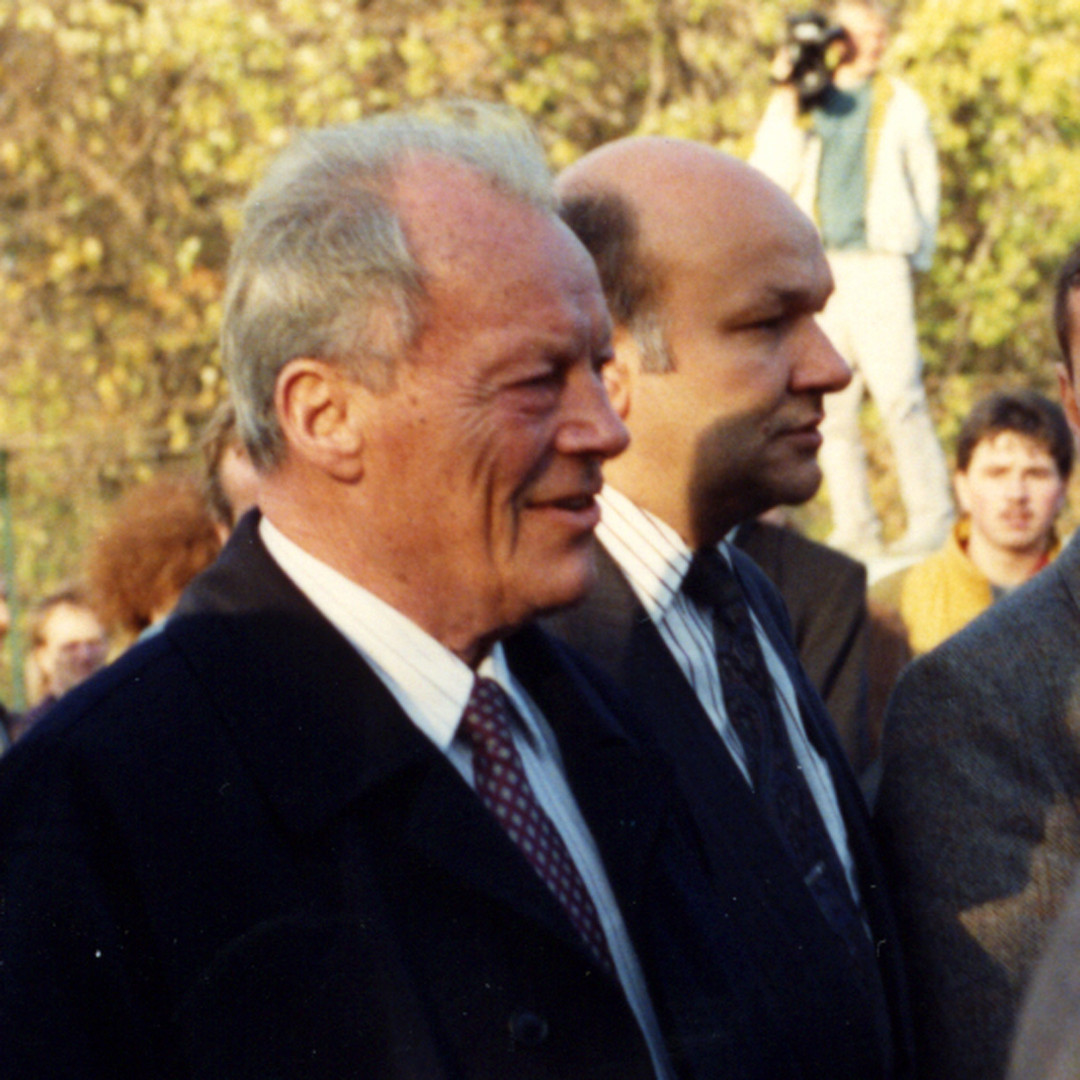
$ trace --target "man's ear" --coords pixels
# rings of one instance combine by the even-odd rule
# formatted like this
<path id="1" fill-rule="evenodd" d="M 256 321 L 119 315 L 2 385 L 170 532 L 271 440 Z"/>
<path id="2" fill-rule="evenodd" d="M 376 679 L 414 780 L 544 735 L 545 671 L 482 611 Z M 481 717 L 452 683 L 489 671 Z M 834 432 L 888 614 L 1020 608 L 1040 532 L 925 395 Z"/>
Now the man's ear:
<path id="1" fill-rule="evenodd" d="M 1075 440 L 1080 441 L 1080 409 L 1073 381 L 1064 363 L 1057 363 L 1056 369 L 1060 394 L 1064 411 Z"/>
<path id="2" fill-rule="evenodd" d="M 358 394 L 362 389 L 338 364 L 318 359 L 298 358 L 287 363 L 278 374 L 275 390 L 275 408 L 290 451 L 339 481 L 351 483 L 358 481 L 363 473 L 363 429 Z"/>
<path id="3" fill-rule="evenodd" d="M 613 335 L 614 358 L 603 367 L 602 374 L 605 388 L 614 410 L 621 420 L 626 421 L 629 414 L 640 368 L 640 355 L 632 334 L 623 328 L 616 328 Z"/>
<path id="4" fill-rule="evenodd" d="M 970 512 L 968 480 L 967 475 L 957 470 L 953 476 L 953 485 L 958 507 L 964 516 Z"/>

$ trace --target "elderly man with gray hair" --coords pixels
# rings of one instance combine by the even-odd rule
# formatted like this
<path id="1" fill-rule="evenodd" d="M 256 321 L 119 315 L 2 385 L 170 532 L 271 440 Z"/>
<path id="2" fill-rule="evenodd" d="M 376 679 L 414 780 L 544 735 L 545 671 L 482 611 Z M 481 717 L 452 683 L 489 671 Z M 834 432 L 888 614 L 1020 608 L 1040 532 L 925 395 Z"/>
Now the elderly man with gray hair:
<path id="1" fill-rule="evenodd" d="M 530 624 L 536 615 L 576 601 L 591 584 L 601 462 L 625 448 L 628 435 L 609 404 L 599 372 L 611 355 L 611 328 L 593 261 L 557 215 L 543 155 L 517 119 L 475 107 L 444 118 L 397 114 L 299 137 L 252 195 L 230 268 L 222 341 L 245 447 L 259 473 L 259 508 L 244 517 L 216 564 L 193 583 L 163 630 L 71 695 L 0 767 L 0 1076 L 100 1080 L 377 1077 L 384 1080 L 778 1077 L 758 1025 L 770 1006 L 726 926 L 695 829 L 659 765 L 623 733 L 623 700 L 575 655 Z"/>

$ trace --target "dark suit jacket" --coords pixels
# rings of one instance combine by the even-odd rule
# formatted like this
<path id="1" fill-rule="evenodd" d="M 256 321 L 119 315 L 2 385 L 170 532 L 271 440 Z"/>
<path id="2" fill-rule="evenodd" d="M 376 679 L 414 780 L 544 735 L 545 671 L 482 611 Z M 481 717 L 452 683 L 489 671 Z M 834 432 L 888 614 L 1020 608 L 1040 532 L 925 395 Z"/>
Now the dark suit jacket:
<path id="1" fill-rule="evenodd" d="M 728 915 L 731 932 L 752 951 L 757 978 L 777 1002 L 785 1044 L 808 1078 L 911 1076 L 910 1041 L 905 989 L 891 913 L 868 833 L 865 806 L 819 697 L 798 665 L 783 604 L 760 570 L 741 552 L 732 553 L 752 606 L 794 678 L 807 731 L 832 770 L 879 953 L 886 1003 L 865 989 L 839 940 L 827 924 L 754 801 L 752 793 L 657 630 L 609 554 L 599 550 L 599 581 L 583 604 L 549 620 L 549 627 L 600 665 L 628 691 L 636 707 L 630 722 L 638 739 L 657 743 L 666 760 L 673 764 L 706 839 L 721 892 L 733 898 Z"/>
<path id="2" fill-rule="evenodd" d="M 164 630 L 75 691 L 0 762 L 0 1075 L 7 1080 L 219 1080 L 369 1077 L 380 1080 L 633 1079 L 652 1075 L 646 1048 L 618 983 L 597 970 L 566 915 L 458 773 L 410 722 L 376 676 L 276 567 L 257 538 L 253 515 L 243 522 L 216 565 L 195 582 Z M 598 845 L 681 1077 L 768 1080 L 801 1076 L 768 1022 L 772 1001 L 751 979 L 752 959 L 728 927 L 727 900 L 712 893 L 697 835 L 657 762 L 644 757 L 614 720 L 614 692 L 594 689 L 570 652 L 533 628 L 506 642 L 509 662 L 556 732 L 571 788 Z"/>
<path id="3" fill-rule="evenodd" d="M 996 1080 L 1004 1075 L 1010 1040 L 1021 996 L 1080 862 L 1080 539 L 1074 538 L 1055 562 L 947 641 L 914 662 L 899 681 L 887 715 L 877 819 L 896 890 L 897 909 L 910 966 L 920 1056 L 929 1080 Z"/>

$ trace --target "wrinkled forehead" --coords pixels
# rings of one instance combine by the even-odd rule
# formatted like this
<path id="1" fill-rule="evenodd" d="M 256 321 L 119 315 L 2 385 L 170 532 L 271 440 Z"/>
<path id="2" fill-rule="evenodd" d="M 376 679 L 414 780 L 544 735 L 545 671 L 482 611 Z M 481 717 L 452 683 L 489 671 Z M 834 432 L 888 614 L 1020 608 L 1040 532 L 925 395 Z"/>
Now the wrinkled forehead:
<path id="1" fill-rule="evenodd" d="M 399 206 L 409 243 L 423 273 L 431 308 L 427 318 L 464 318 L 468 313 L 503 308 L 509 316 L 528 317 L 529 301 L 570 298 L 586 307 L 599 308 L 602 318 L 607 319 L 597 269 L 585 247 L 553 211 L 503 191 L 469 169 L 450 163 L 443 163 L 442 175 L 412 176 L 402 182 Z"/>
<path id="2" fill-rule="evenodd" d="M 392 180 L 391 198 L 408 240 L 411 251 L 427 274 L 434 274 L 492 257 L 498 248 L 508 248 L 527 239 L 554 217 L 553 207 L 540 206 L 520 195 L 507 192 L 492 179 L 470 165 L 438 155 L 420 154 L 401 163 Z"/>

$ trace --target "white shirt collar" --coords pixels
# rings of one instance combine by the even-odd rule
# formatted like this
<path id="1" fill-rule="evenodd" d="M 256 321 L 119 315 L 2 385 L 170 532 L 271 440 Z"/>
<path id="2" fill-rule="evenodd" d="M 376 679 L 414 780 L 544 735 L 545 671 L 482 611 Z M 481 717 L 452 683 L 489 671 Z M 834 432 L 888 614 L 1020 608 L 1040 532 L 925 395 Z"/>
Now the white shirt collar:
<path id="1" fill-rule="evenodd" d="M 623 571 L 646 611 L 654 622 L 661 621 L 678 595 L 692 559 L 693 552 L 678 533 L 667 524 L 609 485 L 605 485 L 599 497 L 603 517 L 595 535 Z M 726 538 L 717 545 L 719 551 L 730 561 Z"/>
<path id="2" fill-rule="evenodd" d="M 259 523 L 259 534 L 271 557 L 328 621 L 352 644 L 375 671 L 417 727 L 444 753 L 449 750 L 471 692 L 475 674 L 462 660 L 398 610 L 300 547 L 263 516 Z M 478 673 L 496 680 L 514 699 L 530 737 L 536 737 L 529 721 L 529 710 L 520 704 L 520 689 L 511 675 L 501 643 L 497 643 L 479 667 Z"/>

